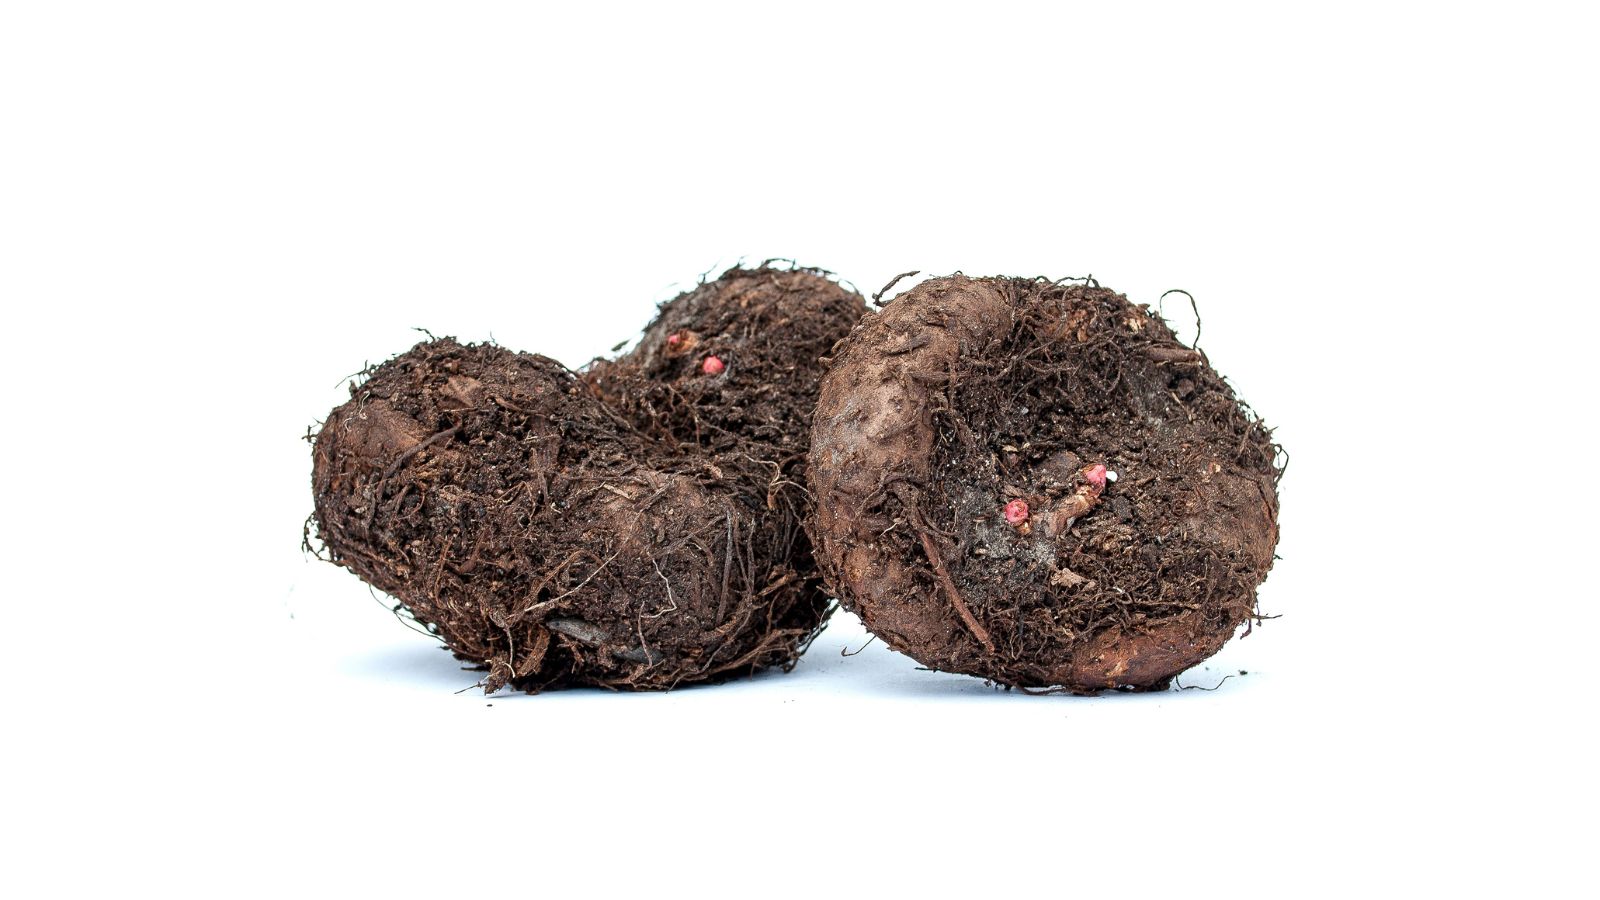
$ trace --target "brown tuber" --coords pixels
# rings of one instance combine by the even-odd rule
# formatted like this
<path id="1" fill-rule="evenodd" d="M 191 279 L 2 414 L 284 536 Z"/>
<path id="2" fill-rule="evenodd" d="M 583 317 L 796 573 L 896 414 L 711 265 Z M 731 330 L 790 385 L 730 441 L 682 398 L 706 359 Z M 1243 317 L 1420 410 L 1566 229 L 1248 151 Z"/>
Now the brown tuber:
<path id="1" fill-rule="evenodd" d="M 1175 675 L 1211 656 L 1255 613 L 1257 589 L 1272 565 L 1277 537 L 1278 449 L 1267 430 L 1198 351 L 1182 346 L 1159 316 L 1096 284 L 955 276 L 925 281 L 866 318 L 837 349 L 816 410 L 808 479 L 817 505 L 808 526 L 829 585 L 875 634 L 930 668 L 976 675 L 1009 687 L 1086 692 L 1164 689 Z"/>
<path id="2" fill-rule="evenodd" d="M 861 316 L 864 301 L 815 270 L 739 267 L 666 303 L 633 352 L 576 373 L 545 357 L 446 339 L 428 341 L 370 370 L 315 437 L 313 480 L 316 530 L 329 558 L 389 595 L 460 658 L 487 670 L 486 691 L 509 686 L 532 692 L 571 684 L 644 691 L 719 680 L 773 666 L 790 667 L 817 632 L 828 608 L 801 523 L 809 502 L 803 485 L 809 422 L 823 368 L 821 359 Z"/>

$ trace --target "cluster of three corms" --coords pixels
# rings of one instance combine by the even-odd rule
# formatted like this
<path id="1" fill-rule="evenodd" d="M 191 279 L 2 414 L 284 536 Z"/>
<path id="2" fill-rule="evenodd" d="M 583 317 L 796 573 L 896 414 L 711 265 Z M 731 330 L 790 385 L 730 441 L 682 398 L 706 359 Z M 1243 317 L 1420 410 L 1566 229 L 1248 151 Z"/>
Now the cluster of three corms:
<path id="1" fill-rule="evenodd" d="M 656 691 L 795 666 L 838 600 L 889 645 L 932 669 L 974 675 L 1011 688 L 1080 693 L 1161 689 L 1251 623 L 1277 540 L 1278 446 L 1199 350 L 1183 345 L 1157 313 L 1087 279 L 934 277 L 874 307 L 820 269 L 766 266 L 733 269 L 667 302 L 630 352 L 574 371 L 549 358 L 450 339 L 428 340 L 364 373 L 314 436 L 312 548 L 395 599 L 394 612 L 482 672 L 484 688 L 535 692 L 572 685 Z"/>

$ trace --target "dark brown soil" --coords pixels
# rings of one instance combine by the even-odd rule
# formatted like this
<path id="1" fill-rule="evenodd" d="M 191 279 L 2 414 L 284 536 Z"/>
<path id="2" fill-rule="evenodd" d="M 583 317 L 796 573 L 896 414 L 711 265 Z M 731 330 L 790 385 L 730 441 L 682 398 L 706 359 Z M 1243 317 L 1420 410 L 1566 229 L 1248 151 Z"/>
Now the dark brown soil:
<path id="1" fill-rule="evenodd" d="M 801 523 L 808 510 L 803 468 L 823 357 L 864 312 L 861 298 L 815 271 L 766 267 L 734 270 L 667 303 L 634 352 L 575 374 L 550 358 L 434 339 L 370 370 L 314 438 L 315 529 L 329 558 L 400 601 L 402 610 L 464 660 L 484 666 L 488 692 L 509 685 L 531 692 L 570 684 L 646 690 L 719 680 L 772 666 L 791 667 L 822 623 L 828 607 Z"/>
<path id="2" fill-rule="evenodd" d="M 813 433 L 810 482 L 817 506 L 809 525 L 828 582 L 875 634 L 930 668 L 975 675 L 1009 686 L 1091 693 L 1109 689 L 1151 690 L 1217 652 L 1241 624 L 1255 617 L 1256 591 L 1272 565 L 1277 537 L 1279 450 L 1267 429 L 1198 352 L 1182 346 L 1159 316 L 1096 284 L 955 276 L 926 281 L 865 320 L 841 346 L 823 386 Z"/>

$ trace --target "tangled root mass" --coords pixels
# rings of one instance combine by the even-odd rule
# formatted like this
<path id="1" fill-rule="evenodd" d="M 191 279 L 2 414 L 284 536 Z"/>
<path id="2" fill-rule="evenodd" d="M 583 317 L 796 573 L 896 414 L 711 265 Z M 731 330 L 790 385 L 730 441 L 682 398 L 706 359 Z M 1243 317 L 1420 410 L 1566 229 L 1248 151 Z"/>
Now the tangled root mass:
<path id="1" fill-rule="evenodd" d="M 653 691 L 793 664 L 822 623 L 828 607 L 801 523 L 808 510 L 803 474 L 808 444 L 807 414 L 815 402 L 824 356 L 862 314 L 862 299 L 812 269 L 735 269 L 667 303 L 632 353 L 576 373 L 545 357 L 447 339 L 427 341 L 369 371 L 315 437 L 313 476 L 315 529 L 329 558 L 398 600 L 404 610 L 459 657 L 487 670 L 484 686 L 491 692 L 508 685 L 531 692 L 570 684 Z"/>

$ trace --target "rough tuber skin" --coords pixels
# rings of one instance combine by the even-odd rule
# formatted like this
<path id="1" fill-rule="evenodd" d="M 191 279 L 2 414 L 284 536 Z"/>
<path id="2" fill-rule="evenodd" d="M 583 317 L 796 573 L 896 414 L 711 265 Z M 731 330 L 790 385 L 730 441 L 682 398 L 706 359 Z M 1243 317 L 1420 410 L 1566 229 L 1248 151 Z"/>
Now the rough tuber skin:
<path id="1" fill-rule="evenodd" d="M 863 300 L 813 269 L 735 269 L 666 303 L 633 352 L 577 373 L 546 357 L 434 339 L 370 370 L 315 437 L 313 476 L 316 532 L 329 558 L 398 600 L 404 610 L 459 657 L 485 669 L 487 692 L 510 686 L 531 692 L 574 684 L 647 691 L 725 679 L 772 666 L 790 668 L 820 627 L 828 607 L 801 522 L 810 501 L 802 487 L 811 411 L 823 368 L 820 360 L 864 312 Z M 702 367 L 711 359 L 739 361 L 707 379 Z"/>
<path id="2" fill-rule="evenodd" d="M 808 481 L 817 505 L 808 523 L 828 584 L 876 635 L 930 668 L 976 675 L 1007 686 L 1090 694 L 1109 689 L 1154 690 L 1216 652 L 1255 612 L 1255 592 L 1271 567 L 1277 536 L 1278 449 L 1270 434 L 1196 350 L 1182 346 L 1159 316 L 1096 284 L 956 276 L 927 280 L 866 318 L 836 350 L 816 411 Z"/>

